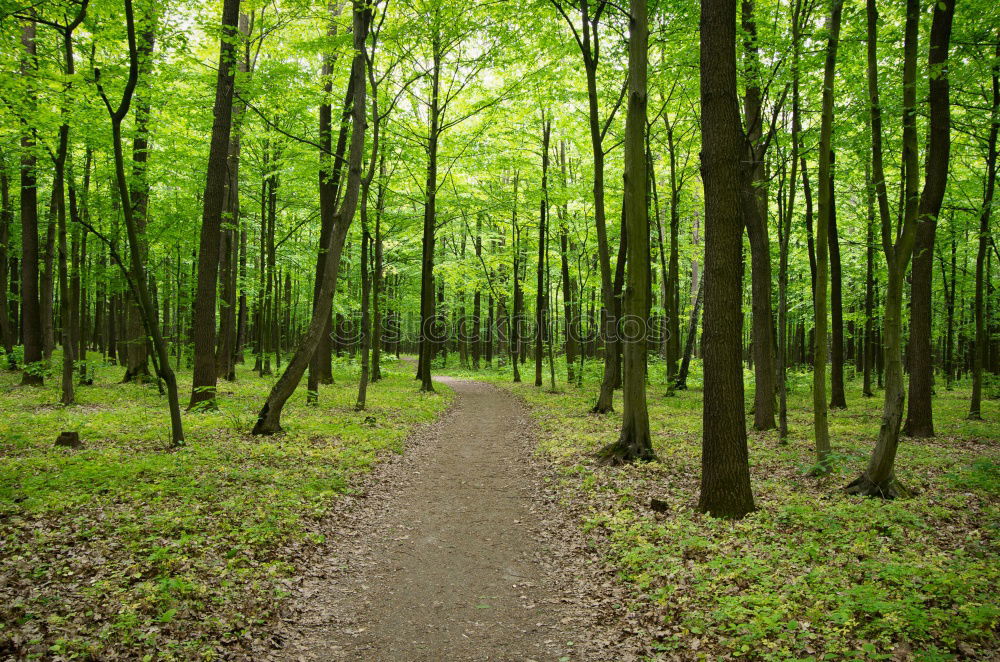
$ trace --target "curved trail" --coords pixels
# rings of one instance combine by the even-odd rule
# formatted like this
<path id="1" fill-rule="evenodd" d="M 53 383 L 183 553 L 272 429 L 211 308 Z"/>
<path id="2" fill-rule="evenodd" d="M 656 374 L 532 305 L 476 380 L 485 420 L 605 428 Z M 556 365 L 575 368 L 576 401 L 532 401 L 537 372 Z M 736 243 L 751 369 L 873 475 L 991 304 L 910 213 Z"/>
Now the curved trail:
<path id="1" fill-rule="evenodd" d="M 580 565 L 565 538 L 566 527 L 547 500 L 531 456 L 537 442 L 531 418 L 512 395 L 484 383 L 437 378 L 455 389 L 454 404 L 440 421 L 418 432 L 407 444 L 406 456 L 385 463 L 373 472 L 365 499 L 356 499 L 331 521 L 329 541 L 322 561 L 303 582 L 292 599 L 299 614 L 288 620 L 279 660 L 553 660 L 618 659 L 594 644 L 596 602 L 586 600 L 591 592 L 600 590 Z"/>

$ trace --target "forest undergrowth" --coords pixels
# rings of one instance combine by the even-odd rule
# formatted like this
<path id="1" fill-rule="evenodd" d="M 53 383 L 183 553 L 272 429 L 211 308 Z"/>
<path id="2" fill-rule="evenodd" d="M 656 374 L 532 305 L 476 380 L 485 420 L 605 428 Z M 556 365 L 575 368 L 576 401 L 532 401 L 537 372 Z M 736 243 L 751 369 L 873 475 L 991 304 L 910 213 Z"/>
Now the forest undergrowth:
<path id="1" fill-rule="evenodd" d="M 882 393 L 863 399 L 860 379 L 848 381 L 848 409 L 831 411 L 832 472 L 821 479 L 807 475 L 813 464 L 810 373 L 789 373 L 789 436 L 787 445 L 779 445 L 776 431 L 749 432 L 750 469 L 758 510 L 739 522 L 713 518 L 697 512 L 702 420 L 700 364 L 694 363 L 688 389 L 666 397 L 661 364 L 651 363 L 649 413 L 657 461 L 618 468 L 597 465 L 593 454 L 616 435 L 621 417 L 589 415 L 594 388 L 567 386 L 563 380 L 552 393 L 546 368 L 544 387 L 511 383 L 509 369 L 472 372 L 451 369 L 450 374 L 487 379 L 519 395 L 529 405 L 543 433 L 537 453 L 551 465 L 550 477 L 564 508 L 573 511 L 595 549 L 631 589 L 632 604 L 622 605 L 647 638 L 650 654 L 664 659 L 857 660 L 995 660 L 999 654 L 997 588 L 1000 583 L 1000 401 L 984 401 L 984 421 L 966 421 L 969 384 L 960 383 L 950 390 L 939 384 L 934 399 L 938 435 L 931 439 L 903 439 L 897 464 L 898 478 L 914 495 L 893 501 L 846 496 L 842 490 L 864 466 L 878 432 Z M 754 392 L 746 392 L 749 430 Z M 587 373 L 592 384 L 600 375 Z"/>
<path id="2" fill-rule="evenodd" d="M 335 364 L 334 385 L 323 387 L 319 407 L 307 407 L 304 388 L 291 401 L 285 435 L 264 439 L 247 434 L 272 379 L 244 371 L 237 382 L 221 382 L 218 411 L 184 414 L 188 445 L 169 451 L 165 413 L 155 385 L 118 384 L 123 367 L 97 366 L 94 386 L 78 388 L 78 405 L 58 406 L 58 380 L 47 380 L 43 388 L 17 386 L 20 373 L 0 372 L 0 513 L 0 659 L 214 659 L 222 649 L 238 650 L 280 613 L 286 590 L 324 540 L 319 523 L 341 496 L 352 493 L 353 480 L 390 454 L 402 452 L 405 440 L 418 424 L 430 422 L 448 406 L 452 392 L 442 384 L 436 396 L 417 393 L 408 367 L 389 364 L 385 378 L 370 388 L 367 412 L 356 412 L 357 368 L 345 359 Z M 63 430 L 79 431 L 83 447 L 77 450 L 52 446 Z M 191 372 L 181 372 L 181 386 L 190 385 Z"/>

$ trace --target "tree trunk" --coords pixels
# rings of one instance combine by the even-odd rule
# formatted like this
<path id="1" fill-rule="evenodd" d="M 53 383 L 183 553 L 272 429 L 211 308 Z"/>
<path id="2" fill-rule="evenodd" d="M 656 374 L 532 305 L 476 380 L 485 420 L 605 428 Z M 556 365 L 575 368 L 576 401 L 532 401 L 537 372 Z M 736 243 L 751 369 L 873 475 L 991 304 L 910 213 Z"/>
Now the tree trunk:
<path id="1" fill-rule="evenodd" d="M 736 0 L 703 0 L 701 5 L 700 58 L 701 95 L 702 175 L 705 191 L 705 315 L 703 335 L 704 371 L 702 470 L 698 509 L 714 516 L 740 518 L 755 509 L 749 474 L 741 354 L 742 320 L 741 271 L 733 266 L 742 263 L 741 166 L 746 138 L 742 131 L 738 105 L 735 54 Z"/>
<path id="2" fill-rule="evenodd" d="M 430 128 L 427 147 L 428 159 L 426 178 L 423 224 L 421 275 L 420 347 L 419 376 L 421 383 L 420 390 L 424 392 L 433 392 L 434 388 L 431 375 L 431 364 L 434 354 L 433 326 L 435 326 L 434 277 L 433 271 L 434 261 L 438 156 L 438 146 L 440 134 L 440 111 L 441 37 L 439 29 L 435 29 L 432 39 L 431 100 L 429 108 L 430 118 Z"/>
<path id="3" fill-rule="evenodd" d="M 237 267 L 239 258 L 240 194 L 241 131 L 247 103 L 241 102 L 234 107 L 224 195 L 223 221 L 220 234 L 221 238 L 219 273 L 220 286 L 218 343 L 215 360 L 217 377 L 229 381 L 236 380 L 235 367 L 237 348 Z M 249 15 L 240 12 L 238 19 L 238 27 L 241 38 L 240 43 L 245 45 L 237 65 L 239 73 L 245 77 L 249 69 Z"/>
<path id="4" fill-rule="evenodd" d="M 819 210 L 815 234 L 816 272 L 814 295 L 815 325 L 814 342 L 813 401 L 814 434 L 816 453 L 816 463 L 812 470 L 814 474 L 821 475 L 829 472 L 830 445 L 826 393 L 826 374 L 828 331 L 827 309 L 828 303 L 828 252 L 829 227 L 833 213 L 832 174 L 832 144 L 836 58 L 838 49 L 843 0 L 832 0 L 831 12 L 828 22 L 828 40 L 825 63 L 822 102 L 821 131 L 819 149 Z"/>
<path id="5" fill-rule="evenodd" d="M 236 53 L 240 0 L 224 0 L 222 16 L 222 33 L 214 110 L 214 118 L 207 170 L 202 221 L 199 245 L 197 291 L 194 306 L 194 368 L 191 398 L 188 409 L 216 408 L 215 399 L 217 378 L 216 361 L 216 306 L 222 217 L 226 202 L 225 196 L 228 173 L 227 163 L 230 147 L 235 70 L 237 66 Z"/>
<path id="6" fill-rule="evenodd" d="M 116 182 L 128 239 L 131 264 L 143 265 L 140 250 L 140 237 L 135 219 L 124 167 L 121 125 L 129 110 L 139 73 L 139 53 L 136 43 L 134 19 L 131 0 L 124 0 L 129 47 L 129 77 L 124 89 L 121 102 L 117 110 L 113 110 L 100 82 L 99 71 L 94 71 L 99 91 L 111 118 Z M 183 430 L 175 375 L 170 366 L 166 346 L 161 335 L 157 318 L 157 312 L 150 297 L 145 268 L 139 269 L 137 278 L 133 278 L 115 249 L 111 240 L 106 242 L 133 295 L 139 303 L 146 327 L 146 332 L 151 339 L 156 354 L 155 367 L 159 376 L 166 384 L 171 423 L 171 444 L 175 447 L 184 445 Z"/>
<path id="7" fill-rule="evenodd" d="M 646 358 L 648 326 L 651 301 L 649 227 L 647 194 L 648 186 L 646 148 L 647 64 L 648 22 L 646 0 L 633 0 L 630 4 L 628 98 L 625 137 L 625 221 L 629 261 L 625 294 L 622 339 L 624 353 L 623 376 L 623 420 L 619 439 L 599 450 L 598 455 L 603 463 L 616 464 L 655 460 L 651 439 L 646 396 Z"/>
<path id="8" fill-rule="evenodd" d="M 13 347 L 16 342 L 16 326 L 12 325 L 10 301 L 14 303 L 13 308 L 17 306 L 17 299 L 12 296 L 12 283 L 8 283 L 8 278 L 10 266 L 9 247 L 10 241 L 10 229 L 12 222 L 12 210 L 7 163 L 3 153 L 0 153 L 0 344 L 3 348 L 7 365 L 11 369 L 15 369 Z"/>
<path id="9" fill-rule="evenodd" d="M 385 191 L 388 185 L 385 168 L 384 151 L 379 157 L 379 180 L 376 201 L 375 235 L 374 240 L 375 263 L 373 277 L 373 289 L 372 296 L 374 332 L 372 338 L 371 381 L 376 382 L 382 379 L 381 364 L 381 353 L 387 325 L 386 321 L 381 310 L 384 286 L 383 250 L 382 229 L 381 221 L 384 210 L 385 198 Z"/>
<path id="10" fill-rule="evenodd" d="M 874 298 L 875 284 L 874 280 L 875 230 L 875 219 L 874 188 L 871 179 L 870 162 L 866 161 L 866 190 L 867 212 L 866 235 L 866 270 L 865 311 L 863 349 L 863 397 L 873 397 L 872 382 L 872 370 L 874 366 Z"/>
<path id="11" fill-rule="evenodd" d="M 703 299 L 704 283 L 704 278 L 700 278 L 698 282 L 698 288 L 696 292 L 689 321 L 684 351 L 679 371 L 673 386 L 673 390 L 687 390 L 687 378 L 691 359 L 694 351 L 695 341 L 697 333 L 698 318 Z"/>
<path id="12" fill-rule="evenodd" d="M 130 185 L 130 192 L 137 229 L 140 240 L 139 252 L 144 265 L 148 255 L 148 242 L 146 234 L 149 194 L 149 185 L 146 173 L 150 146 L 148 122 L 151 110 L 149 99 L 144 97 L 148 90 L 140 88 L 137 92 L 135 119 L 136 132 L 133 139 L 132 164 L 132 175 Z M 147 382 L 150 378 L 148 364 L 149 354 L 142 313 L 136 301 L 129 301 L 125 309 L 126 346 L 125 371 L 122 382 Z M 139 49 L 140 80 L 150 71 L 155 41 L 155 32 L 151 17 L 147 17 L 147 28 L 140 34 Z M 138 266 L 133 264 L 131 278 L 136 279 Z"/>
<path id="13" fill-rule="evenodd" d="M 754 402 L 754 428 L 760 430 L 775 429 L 775 399 L 774 320 L 771 302 L 771 263 L 767 221 L 766 179 L 764 173 L 765 146 L 762 142 L 763 112 L 757 72 L 760 66 L 756 43 L 757 28 L 753 15 L 753 0 L 741 0 L 741 21 L 744 34 L 744 50 L 749 81 L 744 98 L 744 109 L 747 128 L 747 158 L 744 166 L 748 171 L 742 179 L 742 210 L 749 240 L 751 257 L 752 321 L 752 345 L 755 389 Z"/>
<path id="14" fill-rule="evenodd" d="M 319 187 L 321 227 L 313 289 L 313 311 L 320 305 L 318 298 L 326 266 L 327 255 L 326 250 L 334 225 L 339 193 L 343 159 L 346 148 L 349 128 L 349 105 L 354 95 L 349 80 L 343 103 L 335 152 L 331 154 L 333 126 L 332 85 L 336 57 L 331 51 L 324 54 L 322 72 L 325 98 L 319 109 L 320 162 Z M 307 403 L 318 404 L 319 384 L 332 384 L 331 364 L 332 360 L 334 327 L 331 314 L 310 362 L 307 385 Z M 328 18 L 327 35 L 331 39 L 337 35 L 337 18 L 340 12 L 339 1 L 328 5 Z"/>
<path id="15" fill-rule="evenodd" d="M 936 226 L 947 184 L 950 149 L 950 108 L 947 63 L 954 4 L 954 0 L 947 0 L 945 9 L 936 3 L 928 58 L 929 82 L 928 102 L 930 119 L 928 126 L 928 146 L 925 158 L 925 181 L 919 204 L 911 276 L 911 311 L 909 345 L 910 363 L 908 412 L 904 429 L 908 436 L 925 438 L 934 436 L 932 395 L 933 391 L 933 366 L 931 352 L 933 258 Z"/>
<path id="16" fill-rule="evenodd" d="M 985 267 L 991 241 L 990 230 L 990 219 L 997 174 L 997 144 L 1000 127 L 1000 34 L 998 34 L 998 42 L 995 62 L 992 72 L 992 117 L 987 146 L 986 175 L 983 203 L 980 213 L 980 218 L 976 269 L 974 314 L 975 320 L 975 335 L 972 372 L 972 389 L 968 419 L 973 420 L 982 420 L 982 392 L 983 372 L 986 365 L 987 347 L 989 342 L 987 322 L 985 315 L 986 284 L 987 274 Z"/>
<path id="17" fill-rule="evenodd" d="M 842 295 L 842 274 L 837 217 L 835 186 L 835 153 L 830 155 L 830 181 L 829 185 L 830 205 L 828 232 L 830 266 L 831 298 L 831 396 L 829 407 L 839 409 L 847 407 L 844 382 L 844 329 Z"/>
<path id="18" fill-rule="evenodd" d="M 281 431 L 280 420 L 282 408 L 294 391 L 312 358 L 329 318 L 344 242 L 357 207 L 361 178 L 361 165 L 365 134 L 365 43 L 371 14 L 370 7 L 364 0 L 353 0 L 353 36 L 354 54 L 351 72 L 353 96 L 352 119 L 353 127 L 348 164 L 348 175 L 345 194 L 335 219 L 334 227 L 326 253 L 327 257 L 318 304 L 314 309 L 310 323 L 287 367 L 272 389 L 260 412 L 252 433 L 256 435 L 269 435 Z"/>
<path id="19" fill-rule="evenodd" d="M 20 184 L 20 209 L 22 254 L 21 260 L 23 365 L 22 385 L 42 386 L 43 382 L 42 361 L 43 343 L 41 323 L 41 312 L 38 287 L 39 278 L 38 267 L 39 257 L 38 234 L 36 161 L 35 153 L 36 137 L 34 128 L 24 127 L 21 139 Z M 35 93 L 32 84 L 37 69 L 36 52 L 36 27 L 33 21 L 23 23 L 21 36 L 24 53 L 21 63 L 21 74 L 27 81 L 27 106 L 30 112 L 36 104 Z"/>
<path id="20" fill-rule="evenodd" d="M 538 256 L 536 268 L 535 342 L 535 387 L 541 387 L 543 383 L 542 375 L 543 347 L 546 312 L 546 296 L 544 276 L 547 221 L 548 215 L 548 181 L 549 147 L 551 128 L 551 120 L 546 120 L 543 113 L 542 124 L 542 173 L 538 239 Z"/>
<path id="21" fill-rule="evenodd" d="M 564 340 L 567 369 L 567 381 L 571 384 L 575 383 L 574 364 L 577 352 L 577 343 L 580 339 L 579 328 L 579 317 L 576 313 L 574 307 L 576 303 L 576 288 L 571 276 L 569 266 L 569 257 L 570 249 L 567 204 L 556 208 L 560 223 L 560 239 L 561 281 L 564 310 Z M 565 141 L 560 141 L 560 150 L 559 155 L 563 189 L 568 187 L 566 170 Z"/>
<path id="22" fill-rule="evenodd" d="M 904 48 L 903 83 L 903 170 L 905 176 L 903 222 L 895 241 L 888 206 L 882 161 L 881 112 L 878 91 L 877 53 L 877 11 L 874 0 L 868 0 L 868 81 L 871 104 L 873 171 L 878 195 L 883 245 L 887 257 L 888 269 L 883 337 L 885 370 L 885 396 L 883 414 L 878 440 L 865 472 L 845 489 L 848 493 L 891 498 L 906 493 L 895 478 L 894 465 L 905 398 L 902 363 L 902 303 L 905 274 L 914 246 L 919 212 L 918 195 L 916 112 L 916 60 L 920 7 L 918 0 L 907 0 Z M 948 151 L 948 97 L 947 68 L 941 67 L 942 76 L 931 82 L 930 105 L 930 140 L 927 158 L 927 185 L 924 198 L 938 190 L 943 197 Z M 954 0 L 944 0 L 934 6 L 928 69 L 932 71 L 946 63 L 954 6 Z"/>

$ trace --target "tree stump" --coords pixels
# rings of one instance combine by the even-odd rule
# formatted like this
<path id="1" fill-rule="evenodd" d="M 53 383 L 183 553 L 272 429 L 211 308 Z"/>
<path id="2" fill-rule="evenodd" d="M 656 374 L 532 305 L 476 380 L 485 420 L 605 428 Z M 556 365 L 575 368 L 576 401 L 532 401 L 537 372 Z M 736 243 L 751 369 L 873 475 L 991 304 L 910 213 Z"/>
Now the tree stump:
<path id="1" fill-rule="evenodd" d="M 83 445 L 80 439 L 78 431 L 63 431 L 57 438 L 55 442 L 55 446 L 69 447 L 70 448 L 77 449 L 82 448 Z"/>

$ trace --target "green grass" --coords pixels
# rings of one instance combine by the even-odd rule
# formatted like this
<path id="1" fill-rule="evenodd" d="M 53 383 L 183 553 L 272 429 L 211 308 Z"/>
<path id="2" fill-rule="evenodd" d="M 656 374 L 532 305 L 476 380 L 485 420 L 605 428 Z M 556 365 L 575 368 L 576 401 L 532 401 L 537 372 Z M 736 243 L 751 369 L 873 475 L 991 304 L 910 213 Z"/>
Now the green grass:
<path id="1" fill-rule="evenodd" d="M 559 488 L 564 506 L 579 514 L 579 526 L 631 590 L 633 604 L 623 606 L 645 615 L 649 650 L 666 659 L 845 660 L 910 659 L 916 660 L 997 659 L 1000 571 L 997 536 L 1000 531 L 1000 407 L 995 399 L 984 402 L 984 422 L 967 422 L 968 383 L 947 391 L 941 384 L 934 398 L 936 439 L 903 439 L 896 462 L 898 479 L 916 495 L 892 502 L 846 496 L 840 489 L 860 473 L 873 446 L 880 420 L 881 397 L 863 399 L 857 379 L 849 383 L 848 410 L 831 411 L 831 439 L 835 453 L 832 475 L 819 479 L 805 475 L 812 463 L 810 374 L 790 374 L 790 444 L 779 446 L 775 432 L 749 433 L 750 463 L 757 511 L 738 522 L 711 519 L 696 511 L 700 472 L 701 368 L 694 364 L 688 390 L 665 398 L 661 367 L 654 361 L 650 381 L 650 419 L 658 462 L 623 468 L 597 467 L 591 453 L 617 437 L 621 414 L 599 417 L 586 413 L 597 394 L 599 363 L 589 363 L 583 389 L 565 385 L 565 368 L 557 365 L 557 393 L 550 392 L 547 364 L 544 388 L 533 387 L 533 362 L 522 367 L 523 384 L 510 384 L 510 368 L 475 373 L 515 392 L 529 404 L 543 433 L 538 452 L 553 463 L 551 479 Z M 654 513 L 648 506 L 651 497 L 667 501 L 667 513 Z M 752 385 L 746 393 L 748 415 L 752 401 Z"/>
<path id="2" fill-rule="evenodd" d="M 153 659 L 212 659 L 222 647 L 238 647 L 278 615 L 290 584 L 322 542 L 320 521 L 341 496 L 350 492 L 355 478 L 388 454 L 401 452 L 405 439 L 417 424 L 432 421 L 448 404 L 452 393 L 442 385 L 438 396 L 418 394 L 409 368 L 388 366 L 385 379 L 369 388 L 367 412 L 354 412 L 358 367 L 345 360 L 334 367 L 335 385 L 322 387 L 319 407 L 306 407 L 304 384 L 284 409 L 286 434 L 266 439 L 247 435 L 274 377 L 259 379 L 244 367 L 235 383 L 220 382 L 219 411 L 184 414 L 186 448 L 166 451 L 170 427 L 164 399 L 153 386 L 119 385 L 122 367 L 99 366 L 94 386 L 77 388 L 78 406 L 60 407 L 57 374 L 42 388 L 18 387 L 20 373 L 0 372 L 0 620 L 0 657 L 101 659 L 115 652 Z M 85 447 L 77 451 L 52 447 L 62 430 L 78 430 Z M 190 392 L 190 372 L 181 371 L 182 402 Z"/>

